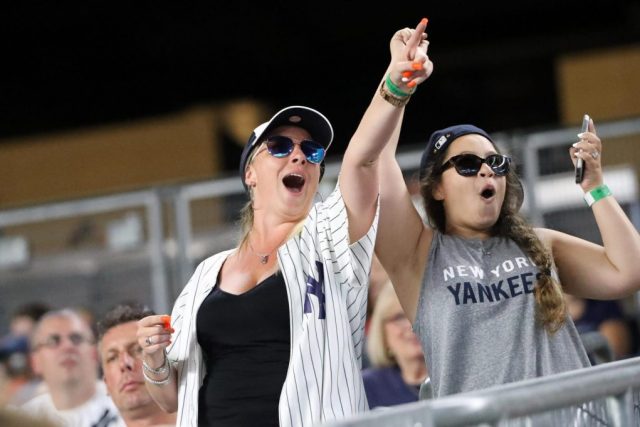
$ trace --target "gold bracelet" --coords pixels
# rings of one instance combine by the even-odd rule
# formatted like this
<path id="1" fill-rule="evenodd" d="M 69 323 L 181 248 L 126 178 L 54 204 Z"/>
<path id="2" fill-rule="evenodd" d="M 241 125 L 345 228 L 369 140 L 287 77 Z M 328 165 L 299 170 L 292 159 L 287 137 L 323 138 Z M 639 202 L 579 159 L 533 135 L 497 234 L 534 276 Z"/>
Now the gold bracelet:
<path id="1" fill-rule="evenodd" d="M 406 96 L 402 97 L 399 97 L 393 94 L 386 88 L 384 79 L 380 87 L 379 93 L 382 98 L 386 101 L 392 105 L 396 107 L 404 107 L 409 101 L 411 95 Z"/>

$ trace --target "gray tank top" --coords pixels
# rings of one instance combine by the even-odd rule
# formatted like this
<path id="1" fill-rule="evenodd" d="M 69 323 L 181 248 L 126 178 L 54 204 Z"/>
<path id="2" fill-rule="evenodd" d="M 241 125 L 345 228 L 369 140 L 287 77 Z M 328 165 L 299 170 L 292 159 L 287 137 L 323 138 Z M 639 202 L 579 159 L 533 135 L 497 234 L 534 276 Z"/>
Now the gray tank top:
<path id="1" fill-rule="evenodd" d="M 422 344 L 429 370 L 434 398 L 590 366 L 588 358 L 572 320 L 568 317 L 563 327 L 552 336 L 535 320 L 535 298 L 533 294 L 538 269 L 512 239 L 493 237 L 486 240 L 464 238 L 442 234 L 435 231 L 419 298 L 416 317 L 413 327 Z"/>

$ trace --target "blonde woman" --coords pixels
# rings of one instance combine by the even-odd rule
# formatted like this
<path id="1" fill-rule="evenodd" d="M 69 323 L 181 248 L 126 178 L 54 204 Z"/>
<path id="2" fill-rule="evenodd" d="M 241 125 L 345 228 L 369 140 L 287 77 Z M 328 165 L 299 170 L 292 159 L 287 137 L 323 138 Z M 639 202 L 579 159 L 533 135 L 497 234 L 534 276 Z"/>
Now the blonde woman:
<path id="1" fill-rule="evenodd" d="M 139 321 L 138 340 L 143 349 L 146 383 L 153 397 L 166 411 L 178 411 L 179 426 L 310 426 L 320 422 L 348 416 L 368 409 L 360 372 L 368 278 L 375 239 L 378 190 L 378 156 L 385 145 L 396 137 L 406 101 L 391 93 L 391 86 L 409 91 L 428 77 L 432 67 L 426 58 L 425 21 L 416 28 L 397 31 L 391 41 L 391 63 L 343 157 L 338 185 L 325 201 L 315 195 L 322 175 L 324 157 L 334 138 L 331 124 L 322 113 L 304 106 L 286 107 L 254 130 L 241 156 L 240 175 L 250 199 L 244 211 L 244 234 L 238 247 L 215 255 L 201 263 L 175 303 L 170 326 L 163 325 L 162 316 L 151 316 Z M 359 61 L 350 72 L 359 73 L 365 65 Z M 413 75 L 403 82 L 403 72 Z"/>
<path id="2" fill-rule="evenodd" d="M 420 387 L 427 380 L 428 374 L 421 345 L 411 328 L 411 324 L 404 312 L 390 282 L 387 282 L 382 288 L 377 298 L 371 319 L 369 333 L 367 337 L 367 349 L 371 367 L 363 370 L 363 379 L 368 401 L 371 409 L 382 406 L 390 406 L 417 401 Z"/>

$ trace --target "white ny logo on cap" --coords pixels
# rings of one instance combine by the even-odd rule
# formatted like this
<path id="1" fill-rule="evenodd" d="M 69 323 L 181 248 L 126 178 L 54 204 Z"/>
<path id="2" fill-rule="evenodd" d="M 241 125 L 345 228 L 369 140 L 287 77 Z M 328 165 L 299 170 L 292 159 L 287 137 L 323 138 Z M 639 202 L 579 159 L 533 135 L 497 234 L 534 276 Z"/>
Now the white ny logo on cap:
<path id="1" fill-rule="evenodd" d="M 435 150 L 439 150 L 442 145 L 447 141 L 448 135 L 443 135 L 436 141 L 435 146 Z"/>

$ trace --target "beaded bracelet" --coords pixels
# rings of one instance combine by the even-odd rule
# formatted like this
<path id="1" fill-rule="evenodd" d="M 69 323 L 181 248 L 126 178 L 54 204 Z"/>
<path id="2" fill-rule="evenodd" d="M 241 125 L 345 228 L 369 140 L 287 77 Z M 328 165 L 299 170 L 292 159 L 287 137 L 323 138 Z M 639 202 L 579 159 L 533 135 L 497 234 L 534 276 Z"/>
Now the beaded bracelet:
<path id="1" fill-rule="evenodd" d="M 603 184 L 585 193 L 584 194 L 584 199 L 588 206 L 590 207 L 596 202 L 601 199 L 606 197 L 612 195 L 612 193 L 608 186 Z"/>
<path id="2" fill-rule="evenodd" d="M 169 364 L 167 356 L 165 355 L 163 365 L 158 368 L 157 369 L 153 368 L 146 364 L 146 363 L 143 359 L 142 367 L 143 365 L 143 370 L 153 374 L 159 375 L 160 374 L 165 374 L 169 369 Z"/>
<path id="3" fill-rule="evenodd" d="M 146 381 L 152 384 L 157 385 L 164 385 L 170 382 L 171 378 L 171 374 L 169 373 L 166 378 L 165 378 L 161 380 L 156 380 L 148 376 L 144 369 L 143 370 L 143 376 Z"/>

